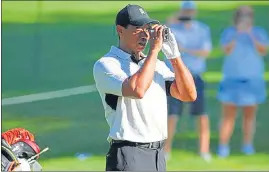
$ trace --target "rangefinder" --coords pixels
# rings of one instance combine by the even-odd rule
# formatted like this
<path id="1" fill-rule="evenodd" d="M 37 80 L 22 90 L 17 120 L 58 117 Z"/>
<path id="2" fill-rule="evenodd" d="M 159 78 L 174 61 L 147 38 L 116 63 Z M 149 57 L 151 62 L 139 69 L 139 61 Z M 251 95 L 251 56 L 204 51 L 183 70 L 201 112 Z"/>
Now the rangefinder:
<path id="1" fill-rule="evenodd" d="M 163 32 L 163 41 L 165 42 L 169 40 L 169 28 L 168 27 L 164 27 Z"/>
<path id="2" fill-rule="evenodd" d="M 169 40 L 169 28 L 165 26 L 164 25 L 163 33 L 162 31 L 163 40 L 164 42 Z M 152 33 L 155 31 L 152 29 L 150 29 L 150 32 Z"/>

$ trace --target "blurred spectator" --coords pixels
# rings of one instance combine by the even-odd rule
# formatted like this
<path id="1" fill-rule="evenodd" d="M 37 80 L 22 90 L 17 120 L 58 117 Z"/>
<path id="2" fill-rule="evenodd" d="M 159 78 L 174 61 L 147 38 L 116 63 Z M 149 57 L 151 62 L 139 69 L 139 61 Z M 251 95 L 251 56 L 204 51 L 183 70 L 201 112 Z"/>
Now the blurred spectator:
<path id="1" fill-rule="evenodd" d="M 209 151 L 210 133 L 209 120 L 205 109 L 204 82 L 201 77 L 201 75 L 206 69 L 206 58 L 209 54 L 212 48 L 211 41 L 211 36 L 209 27 L 205 24 L 199 21 L 195 20 L 196 12 L 197 14 L 196 4 L 192 1 L 184 1 L 181 3 L 181 7 L 180 11 L 168 19 L 167 25 L 171 28 L 171 31 L 175 34 L 182 57 L 185 64 L 188 67 L 192 74 L 196 85 L 197 93 L 197 98 L 195 102 L 191 103 L 190 112 L 193 115 L 198 117 L 199 128 L 200 136 L 200 153 L 201 157 L 207 161 L 211 160 L 210 149 Z M 170 153 L 173 139 L 176 128 L 178 117 L 182 114 L 183 108 L 183 102 L 169 96 L 168 99 L 168 138 L 166 142 L 165 147 L 167 161 L 170 157 Z M 165 61 L 168 67 L 173 71 L 173 69 L 169 61 Z"/>
<path id="2" fill-rule="evenodd" d="M 266 54 L 266 47 L 269 43 L 268 37 L 266 31 L 261 27 L 253 26 L 254 23 L 253 12 L 252 8 L 248 6 L 241 6 L 236 11 L 234 17 L 234 26 L 227 27 L 223 32 L 221 36 L 220 43 L 226 55 L 223 67 L 223 80 L 221 81 L 218 95 L 218 99 L 222 102 L 223 110 L 223 114 L 220 129 L 220 137 L 218 151 L 218 155 L 222 157 L 226 157 L 230 154 L 229 145 L 229 141 L 233 131 L 237 108 L 241 107 L 243 111 L 243 143 L 241 151 L 246 154 L 251 154 L 255 153 L 254 147 L 252 142 L 255 129 L 255 116 L 257 108 L 257 104 L 264 102 L 266 98 L 266 93 L 265 80 L 263 79 L 264 69 L 264 64 L 262 56 Z"/>

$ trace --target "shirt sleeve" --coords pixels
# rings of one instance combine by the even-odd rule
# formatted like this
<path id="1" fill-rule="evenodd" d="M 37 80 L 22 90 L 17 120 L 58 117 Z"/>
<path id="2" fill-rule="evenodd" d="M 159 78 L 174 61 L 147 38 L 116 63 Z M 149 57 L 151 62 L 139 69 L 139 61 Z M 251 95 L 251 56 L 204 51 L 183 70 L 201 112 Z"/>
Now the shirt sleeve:
<path id="1" fill-rule="evenodd" d="M 122 85 L 125 79 L 129 78 L 128 77 L 125 72 L 121 69 L 120 65 L 116 62 L 112 60 L 106 60 L 100 61 L 100 60 L 95 63 L 93 70 L 94 79 L 96 84 L 97 89 L 102 92 L 106 94 L 111 94 L 119 96 L 122 96 Z"/>
<path id="2" fill-rule="evenodd" d="M 220 45 L 223 46 L 224 46 L 230 43 L 234 38 L 234 33 L 232 29 L 233 28 L 226 28 L 221 34 L 220 41 Z"/>
<path id="3" fill-rule="evenodd" d="M 266 46 L 268 46 L 269 44 L 269 40 L 267 32 L 263 28 L 259 27 L 260 28 L 257 28 L 255 33 L 254 34 L 257 40 L 262 44 Z"/>
<path id="4" fill-rule="evenodd" d="M 209 27 L 206 27 L 205 30 L 204 36 L 203 49 L 209 51 L 213 50 L 212 49 L 212 42 L 211 35 L 211 31 Z"/>

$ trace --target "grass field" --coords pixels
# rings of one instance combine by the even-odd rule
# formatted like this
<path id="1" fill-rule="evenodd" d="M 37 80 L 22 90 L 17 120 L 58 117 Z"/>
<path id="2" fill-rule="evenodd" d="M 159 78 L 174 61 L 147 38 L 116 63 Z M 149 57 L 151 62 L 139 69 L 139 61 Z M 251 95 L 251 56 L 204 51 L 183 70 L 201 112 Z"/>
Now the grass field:
<path id="1" fill-rule="evenodd" d="M 114 20 L 116 13 L 126 2 L 106 2 L 102 4 L 98 2 L 59 2 L 45 1 L 41 3 L 35 2 L 9 2 L 5 1 L 1 4 L 3 8 L 2 19 L 2 98 L 42 92 L 58 90 L 86 85 L 94 84 L 92 73 L 93 63 L 110 49 L 111 44 L 117 44 L 117 37 L 115 33 Z M 108 130 L 101 101 L 97 92 L 87 94 L 36 102 L 6 106 L 2 106 L 2 131 L 14 127 L 24 127 L 34 132 L 37 140 L 41 147 L 49 146 L 50 150 L 42 156 L 40 160 L 45 170 L 104 170 L 105 154 L 108 148 L 106 140 Z M 223 28 L 229 25 L 234 7 L 240 4 L 252 4 L 256 13 L 255 17 L 257 25 L 262 25 L 268 32 L 269 21 L 263 18 L 268 15 L 269 5 L 264 2 L 255 1 L 247 2 L 240 1 L 236 2 L 198 2 L 200 10 L 198 18 L 211 26 L 214 49 L 208 61 L 208 72 L 204 75 L 207 82 L 207 107 L 211 122 L 211 149 L 214 155 L 213 163 L 207 164 L 197 156 L 197 143 L 194 119 L 188 116 L 186 111 L 178 126 L 178 131 L 174 144 L 173 159 L 167 163 L 168 170 L 269 170 L 269 128 L 268 124 L 269 100 L 259 107 L 257 119 L 257 132 L 255 140 L 257 154 L 253 156 L 244 156 L 240 154 L 241 134 L 241 115 L 238 116 L 236 128 L 231 142 L 232 154 L 229 159 L 218 159 L 215 154 L 218 138 L 218 123 L 220 115 L 220 105 L 216 100 L 216 93 L 220 76 L 221 65 L 223 61 L 223 55 L 219 48 L 218 39 Z M 166 2 L 162 1 L 150 2 L 139 1 L 135 2 L 144 6 L 149 12 L 151 16 L 163 22 L 168 15 L 178 8 L 178 2 L 172 1 Z M 85 152 L 91 155 L 86 160 L 80 160 L 74 156 L 79 152 Z M 268 70 L 269 55 L 266 55 L 265 62 Z M 269 81 L 269 72 L 265 76 Z M 102 6 L 102 11 L 98 7 Z M 42 12 L 37 10 L 42 8 Z M 267 88 L 269 93 L 269 84 Z"/>

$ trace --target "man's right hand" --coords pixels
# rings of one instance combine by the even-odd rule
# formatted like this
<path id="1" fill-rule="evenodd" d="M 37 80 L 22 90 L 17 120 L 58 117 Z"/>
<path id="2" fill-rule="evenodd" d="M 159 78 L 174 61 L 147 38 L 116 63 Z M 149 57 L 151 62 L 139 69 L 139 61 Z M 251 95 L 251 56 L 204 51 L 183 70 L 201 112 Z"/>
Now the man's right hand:
<path id="1" fill-rule="evenodd" d="M 150 47 L 150 51 L 155 51 L 159 52 L 161 50 L 163 42 L 163 38 L 162 34 L 163 30 L 163 26 L 161 25 L 157 25 L 151 29 L 149 33 L 150 37 L 149 41 Z"/>
<path id="2" fill-rule="evenodd" d="M 147 57 L 142 67 L 133 75 L 127 79 L 123 82 L 122 91 L 122 95 L 125 97 L 129 97 L 138 99 L 142 99 L 150 86 L 153 80 L 159 51 L 161 50 L 163 42 L 162 34 L 163 28 L 164 27 L 160 25 L 156 25 L 153 29 L 153 30 L 154 31 L 149 33 L 150 37 L 149 41 L 150 47 L 150 49 Z"/>

